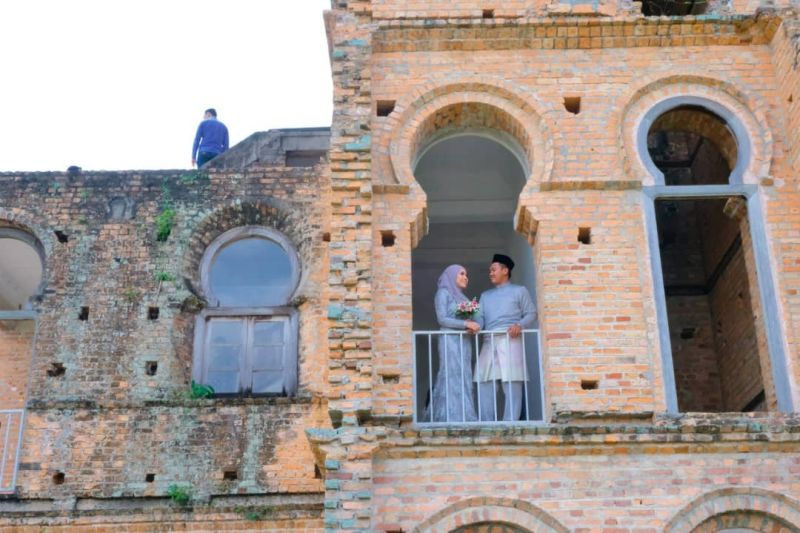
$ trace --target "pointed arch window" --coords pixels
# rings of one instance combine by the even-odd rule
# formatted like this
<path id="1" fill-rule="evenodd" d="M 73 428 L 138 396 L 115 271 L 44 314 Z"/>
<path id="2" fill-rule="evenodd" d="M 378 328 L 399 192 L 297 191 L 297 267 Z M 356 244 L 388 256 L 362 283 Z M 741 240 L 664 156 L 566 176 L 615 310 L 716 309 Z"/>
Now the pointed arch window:
<path id="1" fill-rule="evenodd" d="M 300 264 L 294 247 L 283 234 L 265 227 L 250 226 L 232 229 L 215 239 L 205 252 L 201 265 L 202 286 L 209 305 L 198 317 L 196 326 L 194 380 L 212 386 L 218 395 L 294 395 L 297 387 L 297 312 L 291 301 L 300 280 Z"/>

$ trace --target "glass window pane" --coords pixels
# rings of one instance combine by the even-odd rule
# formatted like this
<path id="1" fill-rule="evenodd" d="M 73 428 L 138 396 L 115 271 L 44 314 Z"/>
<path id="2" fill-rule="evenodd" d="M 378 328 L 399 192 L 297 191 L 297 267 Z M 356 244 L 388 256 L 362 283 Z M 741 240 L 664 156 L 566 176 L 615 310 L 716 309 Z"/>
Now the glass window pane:
<path id="1" fill-rule="evenodd" d="M 238 371 L 240 367 L 241 347 L 237 345 L 233 346 L 227 345 L 212 345 L 210 349 L 208 369 L 215 371 L 221 370 Z"/>
<path id="2" fill-rule="evenodd" d="M 266 371 L 262 372 L 253 372 L 252 389 L 252 393 L 277 393 L 279 394 L 283 392 L 283 371 Z"/>
<path id="3" fill-rule="evenodd" d="M 254 337 L 253 341 L 255 346 L 272 345 L 282 345 L 284 342 L 284 326 L 286 322 L 282 320 L 278 321 L 259 321 L 254 324 Z"/>
<path id="4" fill-rule="evenodd" d="M 208 372 L 206 382 L 206 384 L 211 385 L 214 389 L 215 393 L 235 393 L 239 392 L 239 372 Z"/>
<path id="5" fill-rule="evenodd" d="M 262 306 L 283 304 L 293 289 L 292 283 L 293 277 L 292 266 L 289 256 L 283 248 L 275 242 L 264 238 L 254 237 L 236 241 L 222 248 L 214 259 L 210 269 L 210 287 L 223 306 Z"/>
<path id="6" fill-rule="evenodd" d="M 212 345 L 241 345 L 244 325 L 244 320 L 238 319 L 215 319 L 210 321 L 209 342 Z"/>
<path id="7" fill-rule="evenodd" d="M 253 370 L 281 370 L 283 367 L 283 346 L 253 347 Z"/>

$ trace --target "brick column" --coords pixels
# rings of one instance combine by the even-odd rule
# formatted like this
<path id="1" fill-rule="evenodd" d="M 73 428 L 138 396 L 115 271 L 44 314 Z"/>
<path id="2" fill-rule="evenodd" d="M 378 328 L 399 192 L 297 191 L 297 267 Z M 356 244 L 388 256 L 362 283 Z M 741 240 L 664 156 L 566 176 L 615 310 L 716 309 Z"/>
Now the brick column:
<path id="1" fill-rule="evenodd" d="M 370 72 L 371 44 L 371 2 L 362 0 L 334 0 L 327 20 L 329 36 L 334 93 L 334 113 L 332 123 L 330 156 L 331 174 L 331 216 L 329 288 L 329 412 L 336 431 L 310 430 L 309 437 L 321 456 L 325 474 L 325 501 L 324 524 L 326 531 L 370 531 L 372 516 L 372 456 L 375 437 L 359 425 L 372 415 L 372 268 L 373 224 L 372 173 L 370 120 L 372 105 Z"/>
<path id="2" fill-rule="evenodd" d="M 332 195 L 330 254 L 329 349 L 329 408 L 334 425 L 357 425 L 359 417 L 367 417 L 371 409 L 371 354 L 372 275 L 371 271 L 372 225 L 371 148 L 370 121 L 371 97 L 369 61 L 371 53 L 370 2 L 337 0 L 329 19 L 334 92 L 334 111 L 330 155 Z"/>

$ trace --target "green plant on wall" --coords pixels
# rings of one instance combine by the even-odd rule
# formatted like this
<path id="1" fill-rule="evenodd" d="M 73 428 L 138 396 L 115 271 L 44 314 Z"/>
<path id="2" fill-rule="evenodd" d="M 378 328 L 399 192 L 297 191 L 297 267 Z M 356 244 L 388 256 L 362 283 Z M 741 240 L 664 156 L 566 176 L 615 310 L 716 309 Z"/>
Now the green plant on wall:
<path id="1" fill-rule="evenodd" d="M 156 240 L 159 242 L 165 242 L 169 236 L 173 227 L 176 213 L 171 204 L 164 203 L 162 206 L 161 212 L 155 217 L 156 233 Z"/>
<path id="2" fill-rule="evenodd" d="M 172 198 L 169 183 L 169 178 L 162 178 L 161 188 L 162 196 L 161 200 L 160 213 L 155 217 L 156 240 L 159 242 L 165 242 L 169 236 L 174 225 L 176 213 L 172 202 Z"/>
<path id="3" fill-rule="evenodd" d="M 167 282 L 172 282 L 176 280 L 176 277 L 172 274 L 168 272 L 164 271 L 160 271 L 155 273 L 155 280 L 160 283 Z"/>
<path id="4" fill-rule="evenodd" d="M 190 385 L 189 394 L 188 394 L 190 399 L 202 399 L 211 397 L 216 393 L 213 387 L 209 385 L 200 384 L 192 380 Z"/>
<path id="5" fill-rule="evenodd" d="M 174 504 L 183 507 L 187 506 L 191 500 L 192 496 L 192 490 L 191 486 L 172 484 L 168 487 L 167 494 Z"/>

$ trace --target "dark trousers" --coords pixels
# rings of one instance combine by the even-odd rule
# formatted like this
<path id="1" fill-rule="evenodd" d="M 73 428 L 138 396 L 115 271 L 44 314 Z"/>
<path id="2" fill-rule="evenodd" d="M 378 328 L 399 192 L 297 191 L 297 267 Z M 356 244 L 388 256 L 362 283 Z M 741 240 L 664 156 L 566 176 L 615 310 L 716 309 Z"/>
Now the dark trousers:
<path id="1" fill-rule="evenodd" d="M 220 155 L 216 153 L 203 151 L 198 152 L 197 164 L 198 168 L 202 167 L 206 163 L 218 155 Z"/>

